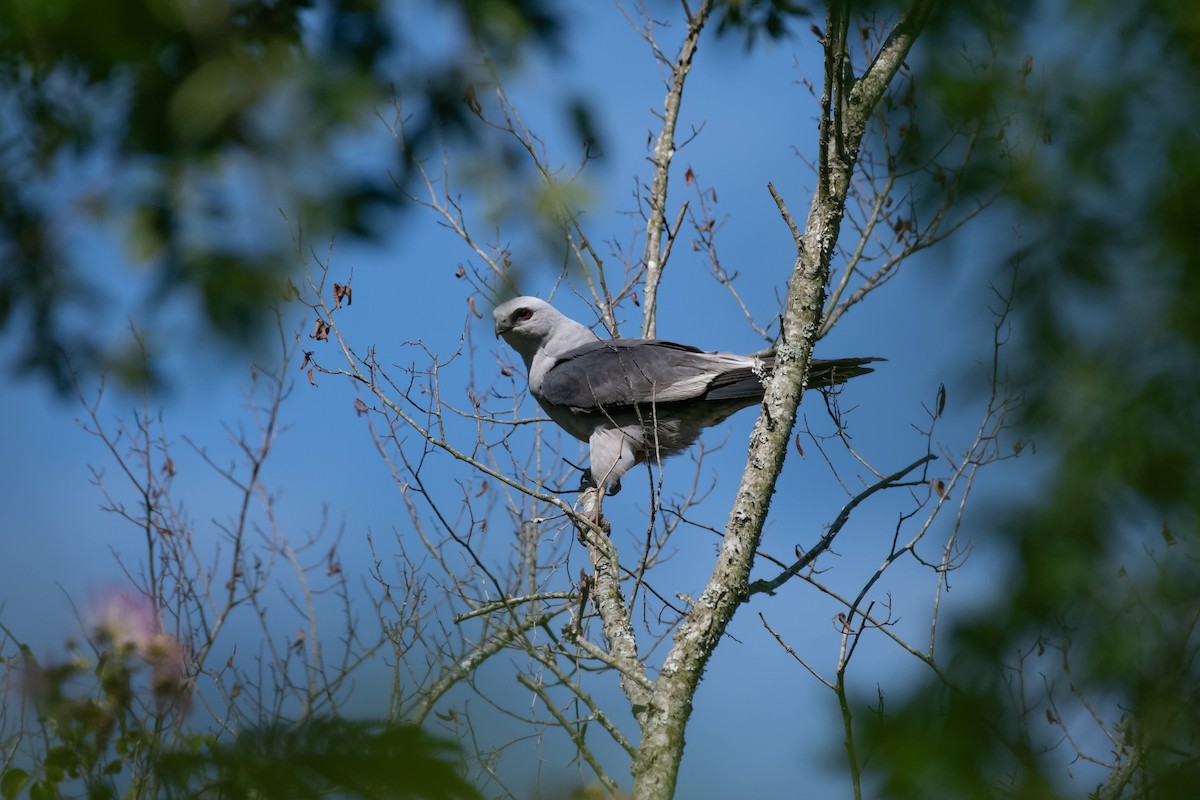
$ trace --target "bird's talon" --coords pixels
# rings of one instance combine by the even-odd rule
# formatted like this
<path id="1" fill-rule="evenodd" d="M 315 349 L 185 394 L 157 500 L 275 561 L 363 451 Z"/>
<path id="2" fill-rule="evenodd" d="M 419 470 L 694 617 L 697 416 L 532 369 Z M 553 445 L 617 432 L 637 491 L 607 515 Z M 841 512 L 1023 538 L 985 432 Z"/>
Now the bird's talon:
<path id="1" fill-rule="evenodd" d="M 590 468 L 583 468 L 581 471 L 579 486 L 580 491 L 597 488 L 597 485 L 592 475 Z"/>

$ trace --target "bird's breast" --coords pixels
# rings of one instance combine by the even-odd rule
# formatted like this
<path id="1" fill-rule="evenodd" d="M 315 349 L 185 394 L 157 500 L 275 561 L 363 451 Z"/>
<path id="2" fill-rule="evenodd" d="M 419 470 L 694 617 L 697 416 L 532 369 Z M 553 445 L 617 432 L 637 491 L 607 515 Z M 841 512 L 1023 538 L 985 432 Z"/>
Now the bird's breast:
<path id="1" fill-rule="evenodd" d="M 567 407 L 548 402 L 542 397 L 534 393 L 535 398 L 542 409 L 556 424 L 574 437 L 582 441 L 588 441 L 597 423 L 592 419 L 593 415 L 575 411 Z"/>

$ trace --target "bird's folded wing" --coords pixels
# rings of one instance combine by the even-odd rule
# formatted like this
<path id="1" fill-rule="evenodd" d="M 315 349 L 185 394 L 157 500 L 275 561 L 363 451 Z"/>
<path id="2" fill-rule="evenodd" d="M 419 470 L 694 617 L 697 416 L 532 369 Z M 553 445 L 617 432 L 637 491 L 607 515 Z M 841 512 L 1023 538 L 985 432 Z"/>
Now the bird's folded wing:
<path id="1" fill-rule="evenodd" d="M 731 370 L 746 369 L 749 359 L 722 353 L 706 353 L 695 348 L 661 340 L 616 339 L 596 342 L 567 353 L 547 371 L 537 394 L 546 402 L 582 411 L 691 400 L 703 397 L 714 380 Z"/>

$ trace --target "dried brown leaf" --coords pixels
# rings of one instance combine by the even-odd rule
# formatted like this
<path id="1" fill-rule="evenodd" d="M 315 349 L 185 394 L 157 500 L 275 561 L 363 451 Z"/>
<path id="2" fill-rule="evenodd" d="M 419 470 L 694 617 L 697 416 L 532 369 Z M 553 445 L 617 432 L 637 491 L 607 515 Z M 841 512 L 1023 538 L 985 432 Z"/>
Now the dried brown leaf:
<path id="1" fill-rule="evenodd" d="M 482 119 L 483 118 L 481 105 L 477 97 L 475 86 L 469 84 L 464 91 L 462 99 L 464 103 L 468 107 L 471 112 Z"/>

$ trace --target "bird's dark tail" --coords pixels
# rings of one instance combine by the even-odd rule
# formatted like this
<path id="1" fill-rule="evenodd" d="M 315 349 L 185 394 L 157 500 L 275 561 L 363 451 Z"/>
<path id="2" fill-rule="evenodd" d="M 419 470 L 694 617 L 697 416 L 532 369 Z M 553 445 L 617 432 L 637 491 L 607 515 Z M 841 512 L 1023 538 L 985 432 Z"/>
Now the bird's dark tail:
<path id="1" fill-rule="evenodd" d="M 745 368 L 730 370 L 713 381 L 706 396 L 707 400 L 750 400 L 761 399 L 763 392 L 763 381 L 773 366 L 773 357 L 762 358 L 762 370 Z M 812 359 L 808 380 L 808 388 L 821 389 L 839 385 L 850 379 L 874 371 L 865 364 L 886 359 L 867 357 L 868 358 Z"/>
<path id="2" fill-rule="evenodd" d="M 875 371 L 872 367 L 864 366 L 869 363 L 886 360 L 878 357 L 865 357 L 867 358 L 812 359 L 808 377 L 808 388 L 826 388 L 839 385 L 852 378 Z"/>

